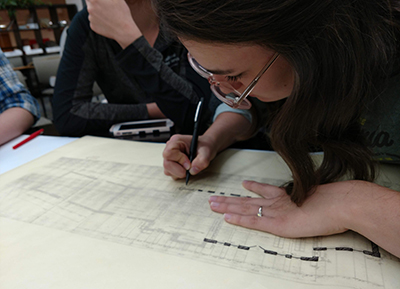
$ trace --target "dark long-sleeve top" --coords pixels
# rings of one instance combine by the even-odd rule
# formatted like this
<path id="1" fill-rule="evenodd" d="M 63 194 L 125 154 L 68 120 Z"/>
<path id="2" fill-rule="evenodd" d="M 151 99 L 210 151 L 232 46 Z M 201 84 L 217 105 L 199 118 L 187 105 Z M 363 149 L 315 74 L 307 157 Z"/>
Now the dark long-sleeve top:
<path id="1" fill-rule="evenodd" d="M 197 74 L 190 66 L 187 60 L 187 51 L 181 44 L 168 38 L 161 29 L 153 49 L 143 36 L 139 38 L 123 50 L 116 41 L 99 35 L 90 29 L 87 10 L 85 8 L 75 16 L 67 32 L 68 36 L 58 70 L 55 90 L 52 103 L 53 107 L 54 123 L 61 135 L 80 136 L 87 134 L 96 135 L 106 135 L 112 124 L 128 121 L 149 119 L 146 103 L 155 102 L 166 117 L 174 121 L 177 131 L 181 133 L 191 133 L 193 128 L 193 121 L 197 104 L 201 96 L 206 98 L 207 107 L 211 94 L 208 81 Z M 107 104 L 91 102 L 93 85 L 96 80 L 108 102 Z M 212 111 L 206 110 L 203 117 L 203 123 L 211 122 Z"/>

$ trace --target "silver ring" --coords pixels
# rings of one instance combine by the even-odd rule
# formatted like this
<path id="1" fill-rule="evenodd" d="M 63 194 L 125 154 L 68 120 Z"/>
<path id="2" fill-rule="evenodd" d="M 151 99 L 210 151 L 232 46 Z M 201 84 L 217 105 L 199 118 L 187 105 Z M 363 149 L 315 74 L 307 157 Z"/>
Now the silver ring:
<path id="1" fill-rule="evenodd" d="M 262 206 L 260 206 L 257 214 L 258 217 L 262 217 L 263 216 L 262 213 Z"/>

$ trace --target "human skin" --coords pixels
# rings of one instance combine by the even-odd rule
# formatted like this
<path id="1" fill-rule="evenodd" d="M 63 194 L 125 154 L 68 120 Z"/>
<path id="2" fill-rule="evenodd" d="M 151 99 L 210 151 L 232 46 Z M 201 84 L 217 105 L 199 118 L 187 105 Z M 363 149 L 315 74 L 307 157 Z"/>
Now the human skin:
<path id="1" fill-rule="evenodd" d="M 317 186 L 312 194 L 299 206 L 292 202 L 284 189 L 271 185 L 245 180 L 243 184 L 244 188 L 258 194 L 260 198 L 242 198 L 211 196 L 209 200 L 210 207 L 213 211 L 223 214 L 226 221 L 232 224 L 267 232 L 286 237 L 306 237 L 337 234 L 350 229 L 359 233 L 393 254 L 400 257 L 400 204 L 400 193 L 370 182 L 349 180 Z M 196 158 L 190 163 L 187 154 L 191 137 L 177 135 L 168 142 L 163 153 L 165 174 L 175 179 L 183 178 L 187 168 L 194 175 L 205 169 L 218 153 L 235 141 L 249 137 L 253 132 L 249 123 L 243 116 L 236 116 L 232 113 L 222 113 L 199 140 Z M 237 90 L 242 91 L 274 53 L 262 47 L 253 45 L 238 46 L 181 40 L 195 59 L 205 68 L 211 71 L 224 72 L 217 81 L 224 81 L 226 76 L 241 76 L 233 85 Z M 283 57 L 279 57 L 274 65 L 262 76 L 251 95 L 265 102 L 282 99 L 290 95 L 293 85 L 293 72 Z M 261 205 L 263 217 L 256 216 Z"/>
<path id="2" fill-rule="evenodd" d="M 244 117 L 233 113 L 221 113 L 204 135 L 199 137 L 197 156 L 191 164 L 187 156 L 191 137 L 176 135 L 168 142 L 164 152 L 164 162 L 165 174 L 175 179 L 183 178 L 187 169 L 194 175 L 206 168 L 215 155 L 236 141 L 245 140 L 254 134 L 253 128 Z M 238 46 L 198 42 L 191 40 L 180 39 L 193 56 L 204 68 L 213 73 L 217 82 L 228 82 L 227 77 L 235 77 L 237 81 L 229 81 L 232 86 L 240 92 L 244 91 L 258 73 L 273 56 L 275 52 L 256 45 L 246 45 Z M 287 97 L 291 93 L 293 85 L 293 71 L 289 64 L 283 57 L 279 57 L 271 67 L 266 71 L 252 91 L 251 96 L 266 102 L 276 101 Z"/>
<path id="3" fill-rule="evenodd" d="M 198 63 L 207 70 L 216 74 L 215 79 L 220 82 L 228 81 L 227 77 L 237 77 L 237 81 L 229 81 L 232 86 L 242 93 L 260 71 L 271 59 L 276 51 L 266 49 L 257 45 L 241 45 L 213 44 L 181 39 L 181 41 Z M 270 102 L 279 100 L 289 96 L 293 88 L 293 70 L 285 58 L 280 56 L 268 70 L 263 75 L 251 93 L 251 97 L 255 97 L 264 102 Z"/>
<path id="4" fill-rule="evenodd" d="M 222 151 L 234 142 L 246 139 L 250 136 L 251 130 L 251 125 L 249 121 L 241 115 L 234 113 L 227 112 L 219 115 L 216 120 L 204 134 L 198 138 L 197 155 L 192 164 L 188 158 L 192 136 L 186 135 L 173 135 L 167 143 L 163 153 L 164 163 L 164 173 L 174 179 L 184 178 L 186 175 L 186 170 L 190 170 L 190 174 L 194 175 L 207 168 L 211 160 L 214 159 L 218 152 Z"/>
<path id="5" fill-rule="evenodd" d="M 159 33 L 159 22 L 150 5 L 150 1 L 139 1 L 131 0 L 127 1 L 121 0 L 86 0 L 89 16 L 90 26 L 92 30 L 101 35 L 108 38 L 113 39 L 118 42 L 123 50 L 137 39 L 143 35 L 152 47 L 153 46 Z M 146 105 L 148 113 L 150 119 L 165 118 L 165 116 L 158 107 L 156 103 L 150 103 Z"/>
<path id="6" fill-rule="evenodd" d="M 34 124 L 34 117 L 30 112 L 25 109 L 18 107 L 13 107 L 6 110 L 0 114 L 0 145 L 1 145 L 17 137 L 23 133 Z"/>

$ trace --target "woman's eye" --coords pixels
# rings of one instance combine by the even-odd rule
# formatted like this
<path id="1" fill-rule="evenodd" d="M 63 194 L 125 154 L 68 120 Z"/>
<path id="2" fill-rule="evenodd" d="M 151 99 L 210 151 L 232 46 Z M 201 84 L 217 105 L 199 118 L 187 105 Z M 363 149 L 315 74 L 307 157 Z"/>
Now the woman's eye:
<path id="1" fill-rule="evenodd" d="M 240 79 L 240 75 L 236 76 L 226 76 L 227 81 L 231 82 L 235 82 L 239 80 Z"/>

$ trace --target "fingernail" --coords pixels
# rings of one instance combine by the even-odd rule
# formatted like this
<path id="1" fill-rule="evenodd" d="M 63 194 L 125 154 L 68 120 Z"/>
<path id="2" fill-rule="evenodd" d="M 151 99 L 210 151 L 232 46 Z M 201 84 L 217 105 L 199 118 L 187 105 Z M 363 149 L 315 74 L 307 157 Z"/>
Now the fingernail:
<path id="1" fill-rule="evenodd" d="M 224 218 L 227 222 L 228 221 L 231 219 L 232 215 L 230 214 L 224 214 Z"/>
<path id="2" fill-rule="evenodd" d="M 210 196 L 209 199 L 210 202 L 216 201 L 217 197 L 215 196 Z"/>
<path id="3" fill-rule="evenodd" d="M 220 203 L 215 202 L 211 202 L 210 205 L 212 208 L 218 208 L 220 205 Z"/>
<path id="4" fill-rule="evenodd" d="M 194 175 L 198 173 L 199 171 L 199 169 L 198 168 L 194 166 L 195 167 L 190 168 L 190 174 Z"/>
<path id="5" fill-rule="evenodd" d="M 191 169 L 190 168 L 190 163 L 185 162 L 183 165 L 183 167 L 187 170 Z"/>

